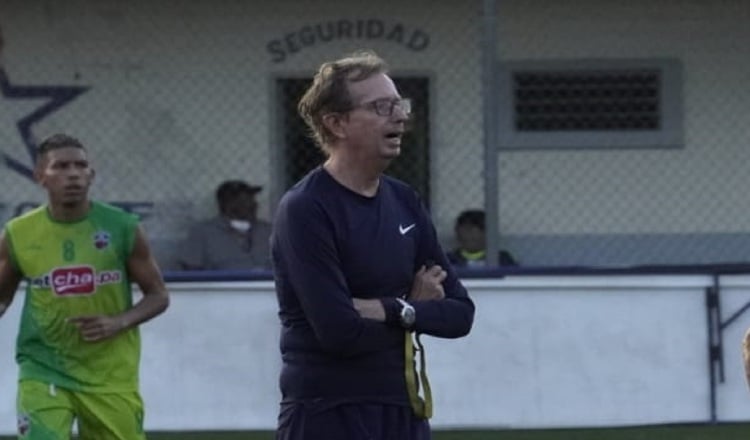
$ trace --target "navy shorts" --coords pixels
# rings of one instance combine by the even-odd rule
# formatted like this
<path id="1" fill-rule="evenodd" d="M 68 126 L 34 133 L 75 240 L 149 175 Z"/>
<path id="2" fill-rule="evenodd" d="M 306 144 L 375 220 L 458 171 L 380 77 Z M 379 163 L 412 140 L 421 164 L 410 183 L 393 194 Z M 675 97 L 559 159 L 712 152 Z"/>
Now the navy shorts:
<path id="1" fill-rule="evenodd" d="M 335 405 L 325 405 L 313 403 L 294 402 L 281 404 L 276 440 L 431 440 L 429 421 L 414 416 L 411 407 L 374 403 L 343 403 Z"/>

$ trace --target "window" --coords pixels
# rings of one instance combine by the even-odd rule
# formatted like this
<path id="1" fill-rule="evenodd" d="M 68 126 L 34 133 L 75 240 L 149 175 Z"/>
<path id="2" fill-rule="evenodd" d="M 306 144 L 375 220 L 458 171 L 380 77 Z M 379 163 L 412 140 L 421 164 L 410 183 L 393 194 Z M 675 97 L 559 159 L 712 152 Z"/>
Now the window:
<path id="1" fill-rule="evenodd" d="M 505 62 L 499 65 L 499 148 L 601 148 L 612 147 L 635 148 L 668 148 L 682 146 L 682 84 L 680 63 L 669 60 L 568 60 L 554 61 Z"/>

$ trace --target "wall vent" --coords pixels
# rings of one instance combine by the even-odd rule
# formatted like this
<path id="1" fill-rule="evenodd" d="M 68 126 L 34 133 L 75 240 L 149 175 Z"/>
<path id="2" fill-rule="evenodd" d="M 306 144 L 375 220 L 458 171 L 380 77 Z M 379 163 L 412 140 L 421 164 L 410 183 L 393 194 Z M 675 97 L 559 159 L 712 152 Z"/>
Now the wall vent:
<path id="1" fill-rule="evenodd" d="M 638 147 L 649 148 L 678 147 L 682 145 L 682 132 L 681 71 L 679 63 L 667 60 L 635 60 L 505 62 L 500 65 L 499 139 L 501 148 L 577 148 Z"/>

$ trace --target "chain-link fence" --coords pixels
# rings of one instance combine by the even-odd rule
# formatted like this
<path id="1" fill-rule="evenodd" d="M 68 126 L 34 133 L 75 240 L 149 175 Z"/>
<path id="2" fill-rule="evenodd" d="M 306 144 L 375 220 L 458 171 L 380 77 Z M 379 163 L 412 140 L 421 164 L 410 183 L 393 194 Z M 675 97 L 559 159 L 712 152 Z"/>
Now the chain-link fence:
<path id="1" fill-rule="evenodd" d="M 160 260 L 167 269 L 175 268 L 172 257 L 190 224 L 216 214 L 213 191 L 224 179 L 243 179 L 262 186 L 259 217 L 270 219 L 279 196 L 296 180 L 322 160 L 295 112 L 297 100 L 321 62 L 364 48 L 374 50 L 388 61 L 402 94 L 413 99 L 416 114 L 402 154 L 388 172 L 414 185 L 428 203 L 446 247 L 453 246 L 453 221 L 463 209 L 484 207 L 484 123 L 502 131 L 497 156 L 498 186 L 487 191 L 498 199 L 500 246 L 511 251 L 523 265 L 684 264 L 747 260 L 749 254 L 746 162 L 750 103 L 744 90 L 750 65 L 741 42 L 750 41 L 748 1 L 685 3 L 678 0 L 644 1 L 497 1 L 497 77 L 509 79 L 497 85 L 501 111 L 496 120 L 484 120 L 482 69 L 483 1 L 314 1 L 168 0 L 100 1 L 4 0 L 0 5 L 2 92 L 0 111 L 0 146 L 6 165 L 1 173 L 3 221 L 45 200 L 45 194 L 30 180 L 31 151 L 40 138 L 59 130 L 78 136 L 89 148 L 98 173 L 92 195 L 140 213 Z M 618 75 L 636 68 L 655 75 L 656 107 L 650 111 L 658 124 L 632 135 L 627 130 L 547 127 L 542 134 L 513 123 L 528 109 L 518 88 L 524 73 L 543 79 L 563 72 L 585 81 L 578 86 L 552 88 L 560 95 L 580 91 L 604 77 L 614 77 L 609 93 L 628 86 Z M 583 111 L 573 100 L 548 110 L 556 114 L 601 115 L 605 110 L 588 100 Z M 666 145 L 656 136 L 664 127 L 680 141 Z M 552 96 L 540 95 L 541 110 Z M 666 59 L 678 67 L 664 69 Z"/>

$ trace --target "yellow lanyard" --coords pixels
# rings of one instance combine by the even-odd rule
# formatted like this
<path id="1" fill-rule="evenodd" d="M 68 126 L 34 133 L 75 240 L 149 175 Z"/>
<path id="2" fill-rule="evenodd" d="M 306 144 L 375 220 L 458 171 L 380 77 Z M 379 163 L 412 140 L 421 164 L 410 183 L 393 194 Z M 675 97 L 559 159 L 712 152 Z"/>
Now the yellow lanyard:
<path id="1" fill-rule="evenodd" d="M 407 331 L 405 335 L 405 373 L 407 389 L 411 407 L 417 417 L 424 419 L 428 419 L 432 417 L 432 399 L 431 390 L 427 376 L 424 348 L 419 338 L 419 334 L 416 334 L 416 348 L 414 345 L 411 332 Z M 419 351 L 420 359 L 420 365 L 419 378 L 416 373 L 415 353 Z M 423 392 L 424 398 L 419 395 L 420 389 L 420 381 Z"/>

